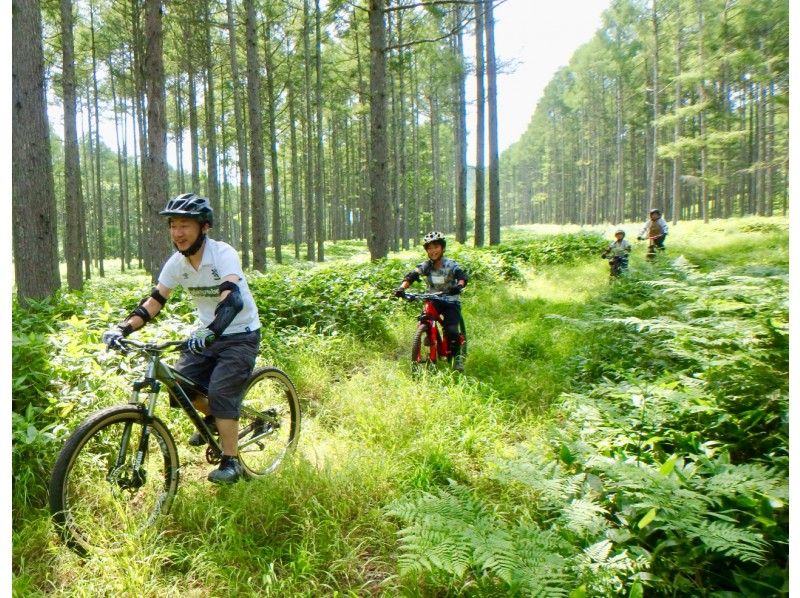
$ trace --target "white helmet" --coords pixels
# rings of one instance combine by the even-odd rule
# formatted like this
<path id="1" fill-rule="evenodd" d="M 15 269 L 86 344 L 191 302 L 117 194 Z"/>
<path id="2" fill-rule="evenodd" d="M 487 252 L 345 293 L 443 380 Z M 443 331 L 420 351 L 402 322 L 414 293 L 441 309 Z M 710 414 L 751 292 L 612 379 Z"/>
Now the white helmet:
<path id="1" fill-rule="evenodd" d="M 446 241 L 444 233 L 437 231 L 431 231 L 423 237 L 422 244 L 425 249 L 431 243 L 436 241 L 440 242 L 444 248 L 446 245 Z"/>

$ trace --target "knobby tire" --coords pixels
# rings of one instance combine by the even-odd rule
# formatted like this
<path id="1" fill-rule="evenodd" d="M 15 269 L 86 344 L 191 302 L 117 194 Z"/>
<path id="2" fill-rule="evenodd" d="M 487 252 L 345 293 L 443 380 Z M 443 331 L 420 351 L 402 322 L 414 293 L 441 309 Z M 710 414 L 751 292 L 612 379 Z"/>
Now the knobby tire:
<path id="1" fill-rule="evenodd" d="M 299 400 L 295 387 L 287 375 L 277 368 L 267 367 L 256 370 L 252 375 L 247 384 L 242 404 L 239 425 L 239 459 L 247 476 L 251 478 L 261 477 L 272 473 L 289 453 L 294 450 L 300 430 L 301 418 Z"/>
<path id="2" fill-rule="evenodd" d="M 171 434 L 161 420 L 153 418 L 149 425 L 149 436 L 142 462 L 143 476 L 137 478 L 133 471 L 133 463 L 140 444 L 145 416 L 141 408 L 133 405 L 117 405 L 94 413 L 84 420 L 67 440 L 56 461 L 50 483 L 50 507 L 54 521 L 67 544 L 82 554 L 99 550 L 114 551 L 122 547 L 129 539 L 140 535 L 153 525 L 160 515 L 168 512 L 177 490 L 179 471 L 177 447 Z M 130 433 L 127 448 L 119 459 L 121 444 L 126 427 Z"/>

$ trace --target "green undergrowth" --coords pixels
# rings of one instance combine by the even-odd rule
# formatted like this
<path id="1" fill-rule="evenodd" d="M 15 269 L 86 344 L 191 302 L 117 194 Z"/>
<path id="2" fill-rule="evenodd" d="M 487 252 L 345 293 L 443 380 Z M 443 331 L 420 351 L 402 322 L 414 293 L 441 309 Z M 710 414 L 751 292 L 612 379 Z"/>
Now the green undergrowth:
<path id="1" fill-rule="evenodd" d="M 270 596 L 432 596 L 785 595 L 788 576 L 788 301 L 786 229 L 781 219 L 751 219 L 700 226 L 682 223 L 670 233 L 667 255 L 650 265 L 637 245 L 628 278 L 609 285 L 606 263 L 597 256 L 605 242 L 600 234 L 514 230 L 510 242 L 495 248 L 447 247 L 471 275 L 463 297 L 469 344 L 465 376 L 440 367 L 413 375 L 409 366 L 410 341 L 419 307 L 393 298 L 390 291 L 420 259 L 421 249 L 370 264 L 353 241 L 342 245 L 337 260 L 315 267 L 276 266 L 249 278 L 265 326 L 259 363 L 278 365 L 292 376 L 302 397 L 303 427 L 296 455 L 270 478 L 224 488 L 209 486 L 202 452 L 184 445 L 191 426 L 164 407 L 160 412 L 178 439 L 185 471 L 172 512 L 150 536 L 131 540 L 120 555 L 79 558 L 58 541 L 48 521 L 45 490 L 51 464 L 68 431 L 94 409 L 125 400 L 136 364 L 103 350 L 99 335 L 128 312 L 150 286 L 144 273 L 119 275 L 24 310 L 14 305 L 13 409 L 14 459 L 13 571 L 15 595 Z M 152 339 L 181 338 L 192 323 L 191 304 L 179 293 L 160 317 L 137 335 Z"/>

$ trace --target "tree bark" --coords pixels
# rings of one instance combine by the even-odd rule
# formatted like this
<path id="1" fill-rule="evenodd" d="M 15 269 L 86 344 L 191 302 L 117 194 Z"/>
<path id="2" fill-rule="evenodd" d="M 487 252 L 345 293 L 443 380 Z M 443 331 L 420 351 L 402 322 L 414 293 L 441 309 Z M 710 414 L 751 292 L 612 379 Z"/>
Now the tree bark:
<path id="1" fill-rule="evenodd" d="M 12 5 L 12 191 L 13 247 L 17 295 L 21 303 L 50 296 L 60 287 L 56 217 L 56 207 L 46 104 L 46 85 L 42 44 L 42 26 L 39 2 L 35 0 L 13 0 Z"/>
<path id="2" fill-rule="evenodd" d="M 249 222 L 250 218 L 249 201 L 249 179 L 248 158 L 244 118 L 240 86 L 240 80 L 236 42 L 236 31 L 232 0 L 226 0 L 226 7 L 229 42 L 229 51 L 232 79 L 237 149 L 237 160 L 239 171 L 239 186 L 241 253 L 242 264 L 244 268 L 248 268 L 250 264 L 250 245 Z"/>
<path id="3" fill-rule="evenodd" d="M 461 7 L 457 5 L 453 10 L 454 24 L 457 30 L 454 40 L 455 57 L 459 67 L 453 75 L 454 88 L 454 122 L 455 202 L 455 235 L 456 241 L 462 244 L 466 242 L 466 219 L 467 199 L 466 195 L 467 179 L 467 142 L 466 119 L 466 70 L 464 60 L 464 49 L 463 36 L 460 25 L 461 19 Z"/>
<path id="4" fill-rule="evenodd" d="M 94 7 L 91 1 L 89 5 L 90 15 L 90 24 L 92 67 L 92 74 L 94 117 L 95 126 L 94 131 L 95 140 L 94 144 L 95 150 L 94 156 L 95 160 L 95 192 L 94 199 L 97 222 L 97 256 L 99 277 L 104 277 L 105 240 L 104 209 L 102 198 L 101 147 L 99 129 L 99 98 L 97 76 L 97 64 L 95 38 L 94 15 Z"/>
<path id="5" fill-rule="evenodd" d="M 489 178 L 489 211 L 490 245 L 500 244 L 500 212 L 498 131 L 496 73 L 497 67 L 495 55 L 494 32 L 493 0 L 486 0 L 485 26 L 486 40 L 488 120 Z"/>
<path id="6" fill-rule="evenodd" d="M 217 135 L 217 122 L 215 102 L 214 70 L 215 64 L 211 36 L 211 27 L 210 0 L 206 0 L 203 15 L 205 39 L 205 96 L 204 100 L 206 124 L 206 142 L 207 162 L 206 167 L 208 198 L 216 216 L 214 223 L 218 230 L 217 237 L 226 241 L 230 240 L 227 229 L 226 220 L 220 209 L 220 194 L 218 164 Z"/>
<path id="7" fill-rule="evenodd" d="M 276 263 L 282 263 L 281 247 L 282 241 L 281 229 L 280 190 L 280 181 L 278 165 L 278 145 L 276 125 L 275 107 L 276 99 L 274 88 L 274 80 L 272 56 L 271 31 L 272 24 L 268 16 L 265 26 L 265 64 L 267 76 L 268 119 L 269 127 L 272 191 L 272 237 Z"/>
<path id="8" fill-rule="evenodd" d="M 166 136 L 167 130 L 163 52 L 162 7 L 160 0 L 145 0 L 145 37 L 146 43 L 144 65 L 144 76 L 147 92 L 147 127 L 148 153 L 143 167 L 144 195 L 143 217 L 146 225 L 145 266 L 155 281 L 162 266 L 169 254 L 169 246 L 162 219 L 159 213 L 166 203 L 168 194 L 166 151 Z"/>
<path id="9" fill-rule="evenodd" d="M 62 84 L 64 108 L 64 145 L 65 233 L 64 252 L 67 268 L 67 280 L 70 290 L 80 290 L 83 286 L 83 258 L 80 217 L 82 212 L 81 208 L 83 201 L 80 166 L 80 157 L 77 133 L 76 115 L 77 111 L 73 26 L 73 6 L 71 0 L 60 0 L 62 45 Z"/>
<path id="10" fill-rule="evenodd" d="M 313 181 L 314 175 L 314 156 L 312 107 L 311 94 L 311 60 L 309 24 L 310 12 L 308 0 L 303 1 L 303 25 L 304 69 L 305 127 L 305 186 L 306 226 L 305 230 L 307 250 L 306 257 L 308 261 L 315 261 L 315 241 L 316 221 L 314 216 L 315 212 L 314 187 Z"/>
<path id="11" fill-rule="evenodd" d="M 315 167 L 315 188 L 316 210 L 315 217 L 316 223 L 317 261 L 324 261 L 325 218 L 323 188 L 324 188 L 323 173 L 324 152 L 323 133 L 321 53 L 321 16 L 319 0 L 315 0 L 315 43 L 316 47 L 315 60 L 315 70 L 316 78 L 315 87 L 316 133 L 317 143 Z"/>
<path id="12" fill-rule="evenodd" d="M 369 0 L 368 6 L 369 16 L 370 60 L 370 158 L 369 170 L 370 192 L 370 228 L 368 238 L 368 244 L 372 261 L 388 256 L 389 238 L 391 229 L 389 203 L 387 196 L 387 169 L 388 165 L 387 144 L 387 100 L 386 77 L 386 50 L 384 4 L 383 0 Z"/>
<path id="13" fill-rule="evenodd" d="M 248 117 L 250 128 L 250 150 L 252 181 L 252 218 L 253 264 L 254 269 L 264 272 L 266 268 L 266 243 L 265 226 L 266 222 L 265 185 L 265 168 L 263 142 L 263 131 L 260 95 L 260 83 L 261 79 L 257 45 L 257 26 L 254 0 L 244 0 L 247 13 L 247 60 L 248 82 Z"/>
<path id="14" fill-rule="evenodd" d="M 484 22 L 484 0 L 476 0 L 474 4 L 476 19 L 475 27 L 476 49 L 476 153 L 475 180 L 475 218 L 474 243 L 475 247 L 483 247 L 485 240 L 485 105 L 485 87 L 484 83 L 485 73 Z"/>

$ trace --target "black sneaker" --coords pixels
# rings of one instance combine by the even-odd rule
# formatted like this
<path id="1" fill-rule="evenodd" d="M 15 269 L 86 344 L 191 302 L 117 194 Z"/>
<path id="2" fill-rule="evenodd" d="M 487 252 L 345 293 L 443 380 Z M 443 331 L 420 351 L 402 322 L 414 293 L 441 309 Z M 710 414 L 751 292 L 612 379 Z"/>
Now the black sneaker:
<path id="1" fill-rule="evenodd" d="M 213 470 L 208 474 L 207 479 L 211 482 L 219 484 L 224 484 L 233 483 L 242 478 L 244 474 L 243 469 L 237 457 L 223 455 L 218 469 Z"/>
<path id="2" fill-rule="evenodd" d="M 197 447 L 207 444 L 207 441 L 199 431 L 195 431 L 190 437 L 188 441 L 188 445 Z M 206 416 L 204 419 L 206 426 L 208 427 L 212 434 L 218 435 L 218 431 L 213 416 Z"/>

